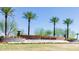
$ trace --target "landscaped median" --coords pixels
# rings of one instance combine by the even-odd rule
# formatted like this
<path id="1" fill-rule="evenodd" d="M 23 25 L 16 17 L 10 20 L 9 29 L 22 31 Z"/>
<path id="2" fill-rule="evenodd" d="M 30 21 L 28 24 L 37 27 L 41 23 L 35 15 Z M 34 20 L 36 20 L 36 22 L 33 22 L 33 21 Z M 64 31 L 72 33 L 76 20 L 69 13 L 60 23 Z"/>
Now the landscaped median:
<path id="1" fill-rule="evenodd" d="M 3 41 L 5 42 L 0 43 L 0 52 L 1 50 L 4 51 L 79 51 L 79 43 L 75 44 L 72 43 L 72 44 L 69 42 L 65 40 L 50 40 L 40 39 L 36 39 L 32 40 L 28 39 L 28 40 L 20 38 L 11 38 L 7 39 L 7 38 Z M 5 41 L 6 39 L 6 43 Z"/>

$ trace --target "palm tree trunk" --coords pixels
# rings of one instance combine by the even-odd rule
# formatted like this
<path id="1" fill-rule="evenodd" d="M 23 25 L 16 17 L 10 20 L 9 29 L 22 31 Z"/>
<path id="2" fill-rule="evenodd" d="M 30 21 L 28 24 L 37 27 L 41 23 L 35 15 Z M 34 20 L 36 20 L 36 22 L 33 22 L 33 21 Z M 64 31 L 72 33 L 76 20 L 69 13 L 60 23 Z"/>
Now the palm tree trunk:
<path id="1" fill-rule="evenodd" d="M 7 13 L 5 16 L 5 38 L 7 35 Z"/>
<path id="2" fill-rule="evenodd" d="M 69 25 L 67 23 L 67 40 L 69 37 Z"/>
<path id="3" fill-rule="evenodd" d="M 53 33 L 54 31 L 53 36 L 55 36 L 55 21 L 54 23 L 54 29 Z"/>
<path id="4" fill-rule="evenodd" d="M 28 21 L 28 37 L 30 34 L 30 18 Z"/>

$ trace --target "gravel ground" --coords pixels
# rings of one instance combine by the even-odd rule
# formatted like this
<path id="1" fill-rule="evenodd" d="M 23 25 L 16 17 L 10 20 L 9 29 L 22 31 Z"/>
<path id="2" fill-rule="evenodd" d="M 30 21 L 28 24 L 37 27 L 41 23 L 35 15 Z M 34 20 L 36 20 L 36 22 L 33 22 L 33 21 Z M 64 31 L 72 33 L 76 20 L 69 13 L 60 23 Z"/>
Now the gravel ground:
<path id="1" fill-rule="evenodd" d="M 24 43 L 25 44 L 18 43 L 20 44 L 16 43 L 17 44 L 13 43 L 0 43 L 0 51 L 79 51 L 79 44 L 26 44 Z"/>

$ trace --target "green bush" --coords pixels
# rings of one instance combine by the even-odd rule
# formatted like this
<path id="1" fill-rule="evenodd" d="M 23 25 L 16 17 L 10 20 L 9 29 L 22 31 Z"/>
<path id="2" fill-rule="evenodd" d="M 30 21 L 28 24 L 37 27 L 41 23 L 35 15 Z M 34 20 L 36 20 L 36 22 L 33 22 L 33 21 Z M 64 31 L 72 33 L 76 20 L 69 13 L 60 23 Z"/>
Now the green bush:
<path id="1" fill-rule="evenodd" d="M 75 38 L 69 38 L 66 40 L 71 41 L 78 40 Z"/>
<path id="2" fill-rule="evenodd" d="M 4 36 L 0 36 L 0 38 L 4 38 Z"/>

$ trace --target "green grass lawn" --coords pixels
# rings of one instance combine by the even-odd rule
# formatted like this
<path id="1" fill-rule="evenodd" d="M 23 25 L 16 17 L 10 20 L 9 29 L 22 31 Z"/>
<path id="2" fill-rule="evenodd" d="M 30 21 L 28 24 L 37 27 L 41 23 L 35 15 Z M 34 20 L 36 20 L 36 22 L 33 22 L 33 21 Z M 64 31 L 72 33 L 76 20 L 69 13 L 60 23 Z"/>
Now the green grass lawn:
<path id="1" fill-rule="evenodd" d="M 20 44 L 14 43 L 16 44 L 12 43 L 0 43 L 0 51 L 79 51 L 79 44 L 24 44 L 18 43 Z"/>

